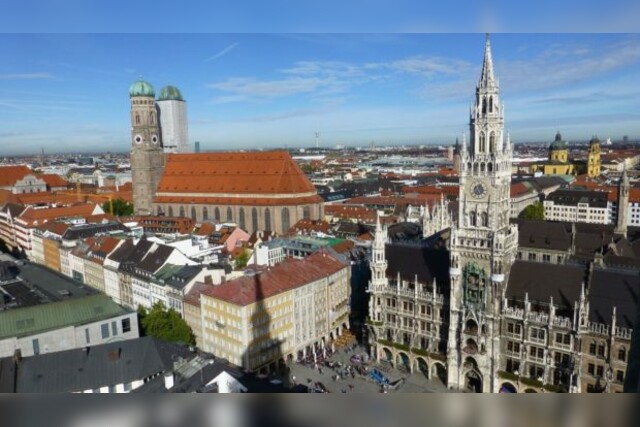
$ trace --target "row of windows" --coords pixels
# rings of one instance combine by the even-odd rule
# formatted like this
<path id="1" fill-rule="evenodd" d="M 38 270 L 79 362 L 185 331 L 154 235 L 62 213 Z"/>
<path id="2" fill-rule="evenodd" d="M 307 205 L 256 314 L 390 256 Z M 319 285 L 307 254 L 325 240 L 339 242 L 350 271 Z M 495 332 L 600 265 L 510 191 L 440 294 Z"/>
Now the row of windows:
<path id="1" fill-rule="evenodd" d="M 222 220 L 220 208 L 215 207 L 213 213 L 213 218 L 209 218 L 209 211 L 207 207 L 202 207 L 202 220 L 206 221 L 210 219 L 214 219 L 219 222 Z M 290 220 L 290 214 L 289 209 L 285 207 L 281 212 L 281 217 L 282 229 L 285 231 L 291 227 Z M 264 208 L 264 231 L 270 231 L 272 226 L 271 213 L 269 208 Z M 258 230 L 259 211 L 255 207 L 251 209 L 251 220 L 252 230 Z M 240 228 L 247 229 L 246 224 L 245 208 L 239 208 L 237 221 Z M 234 222 L 234 217 L 232 207 L 227 207 L 225 222 Z M 310 219 L 310 207 L 306 206 L 303 209 L 303 219 Z M 195 207 L 191 207 L 190 216 L 193 220 L 197 220 L 197 212 Z M 173 206 L 167 207 L 167 214 L 170 218 L 174 216 Z M 181 206 L 179 209 L 179 217 L 186 217 L 185 207 Z M 162 213 L 162 209 L 158 207 L 158 214 Z"/>

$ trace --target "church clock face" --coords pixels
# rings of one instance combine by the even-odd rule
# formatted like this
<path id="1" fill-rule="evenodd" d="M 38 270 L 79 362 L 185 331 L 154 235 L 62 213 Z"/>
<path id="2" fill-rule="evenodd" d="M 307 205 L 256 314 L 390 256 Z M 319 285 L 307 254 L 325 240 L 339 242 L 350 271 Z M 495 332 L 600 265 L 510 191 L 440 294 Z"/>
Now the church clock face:
<path id="1" fill-rule="evenodd" d="M 484 197 L 487 191 L 485 185 L 479 182 L 477 182 L 472 185 L 471 190 L 472 195 L 477 198 L 481 198 Z"/>

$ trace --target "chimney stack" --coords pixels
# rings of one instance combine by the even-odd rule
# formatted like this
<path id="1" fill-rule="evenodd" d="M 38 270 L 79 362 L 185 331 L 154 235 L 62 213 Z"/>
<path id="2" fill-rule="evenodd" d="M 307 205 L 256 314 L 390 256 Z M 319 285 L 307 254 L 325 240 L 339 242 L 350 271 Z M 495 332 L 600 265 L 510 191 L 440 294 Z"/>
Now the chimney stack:
<path id="1" fill-rule="evenodd" d="M 167 390 L 169 390 L 173 388 L 175 383 L 174 378 L 173 372 L 168 372 L 164 374 L 164 378 L 165 388 Z"/>

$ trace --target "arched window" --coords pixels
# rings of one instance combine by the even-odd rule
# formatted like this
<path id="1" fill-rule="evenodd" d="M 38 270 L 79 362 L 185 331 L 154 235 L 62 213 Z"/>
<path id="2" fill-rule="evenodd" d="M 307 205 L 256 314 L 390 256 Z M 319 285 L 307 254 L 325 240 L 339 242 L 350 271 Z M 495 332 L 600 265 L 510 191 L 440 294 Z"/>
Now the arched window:
<path id="1" fill-rule="evenodd" d="M 140 123 L 140 116 L 141 115 L 137 114 L 135 116 L 135 122 L 138 126 Z"/>
<path id="2" fill-rule="evenodd" d="M 196 215 L 196 211 L 195 207 L 192 207 L 191 210 L 191 218 L 195 221 L 197 217 Z"/>
<path id="3" fill-rule="evenodd" d="M 493 97 L 490 97 L 489 100 L 489 111 L 490 113 L 493 112 Z"/>
<path id="4" fill-rule="evenodd" d="M 214 219 L 218 222 L 220 222 L 221 217 L 220 214 L 220 209 L 217 207 L 215 207 L 214 212 Z"/>
<path id="5" fill-rule="evenodd" d="M 488 216 L 486 212 L 483 212 L 481 215 L 482 226 L 485 227 L 489 226 L 488 225 Z"/>
<path id="6" fill-rule="evenodd" d="M 472 170 L 472 166 L 471 162 L 468 162 L 467 165 L 467 171 L 471 171 Z"/>
<path id="7" fill-rule="evenodd" d="M 230 207 L 228 207 L 226 213 L 226 220 L 227 222 L 231 222 L 233 221 L 232 210 Z"/>
<path id="8" fill-rule="evenodd" d="M 476 226 L 476 214 L 475 212 L 471 212 L 470 215 L 470 225 L 472 226 Z"/>
<path id="9" fill-rule="evenodd" d="M 173 218 L 174 214 L 172 206 L 169 206 L 168 209 L 168 216 Z"/>
<path id="10" fill-rule="evenodd" d="M 487 165 L 487 170 L 488 172 L 492 172 L 493 170 L 493 166 L 491 162 L 490 161 Z"/>
<path id="11" fill-rule="evenodd" d="M 264 213 L 264 218 L 265 222 L 264 229 L 266 231 L 271 231 L 271 217 L 269 208 L 265 208 Z"/>
<path id="12" fill-rule="evenodd" d="M 252 231 L 257 231 L 258 229 L 258 213 L 257 208 L 253 207 L 251 212 L 252 226 Z"/>
<path id="13" fill-rule="evenodd" d="M 207 221 L 208 219 L 208 209 L 207 207 L 203 207 L 203 212 L 202 217 L 203 221 Z"/>
<path id="14" fill-rule="evenodd" d="M 307 206 L 306 205 L 303 209 L 303 219 L 310 219 L 310 208 Z"/>
<path id="15" fill-rule="evenodd" d="M 288 231 L 290 227 L 290 218 L 289 209 L 285 207 L 285 208 L 282 209 L 281 217 L 282 221 L 282 232 L 284 233 Z"/>
<path id="16" fill-rule="evenodd" d="M 239 225 L 241 229 L 246 230 L 245 217 L 245 213 L 244 208 L 241 207 L 239 210 Z"/>
<path id="17" fill-rule="evenodd" d="M 481 132 L 479 138 L 479 151 L 482 153 L 484 153 L 486 149 L 485 136 L 484 132 Z"/>
<path id="18" fill-rule="evenodd" d="M 161 215 L 162 211 L 162 210 L 160 206 L 157 206 L 156 211 L 156 215 L 159 216 Z"/>
<path id="19" fill-rule="evenodd" d="M 495 142 L 495 132 L 491 131 L 489 139 L 490 153 L 495 153 L 496 149 Z"/>
<path id="20" fill-rule="evenodd" d="M 485 164 L 484 162 L 480 164 L 480 172 L 485 172 Z"/>
<path id="21" fill-rule="evenodd" d="M 623 362 L 626 361 L 626 350 L 624 347 L 620 347 L 618 351 L 618 360 L 623 361 Z"/>
<path id="22" fill-rule="evenodd" d="M 485 114 L 486 114 L 487 110 L 487 102 L 486 97 L 483 97 L 482 104 L 482 113 Z"/>
<path id="23" fill-rule="evenodd" d="M 179 211 L 179 215 L 180 217 L 184 217 L 186 216 L 185 214 L 185 210 L 183 206 L 181 206 Z"/>

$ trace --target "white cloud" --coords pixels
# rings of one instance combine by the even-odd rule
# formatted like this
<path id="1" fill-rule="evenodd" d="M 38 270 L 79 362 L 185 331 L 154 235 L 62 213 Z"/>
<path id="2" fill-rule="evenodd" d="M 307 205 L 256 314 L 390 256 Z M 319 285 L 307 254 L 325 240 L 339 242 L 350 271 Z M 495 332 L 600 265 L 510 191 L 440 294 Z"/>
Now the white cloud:
<path id="1" fill-rule="evenodd" d="M 55 77 L 51 74 L 46 72 L 34 72 L 32 73 L 14 73 L 0 74 L 0 80 L 35 80 L 52 79 Z"/>
<path id="2" fill-rule="evenodd" d="M 234 49 L 239 45 L 239 42 L 235 42 L 230 45 L 226 47 L 214 55 L 204 60 L 204 62 L 209 62 L 222 57 Z"/>

